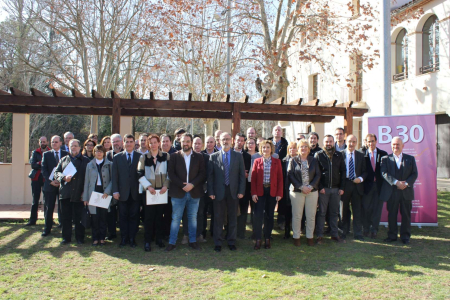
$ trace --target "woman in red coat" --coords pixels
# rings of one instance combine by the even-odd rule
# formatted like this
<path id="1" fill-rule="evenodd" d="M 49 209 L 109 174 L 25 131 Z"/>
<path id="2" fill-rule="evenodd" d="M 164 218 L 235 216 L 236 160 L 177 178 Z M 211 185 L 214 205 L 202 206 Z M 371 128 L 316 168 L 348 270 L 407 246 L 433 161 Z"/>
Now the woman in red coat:
<path id="1" fill-rule="evenodd" d="M 271 246 L 270 241 L 271 234 L 274 224 L 274 212 L 276 204 L 283 197 L 283 180 L 281 160 L 271 157 L 275 149 L 273 141 L 265 140 L 259 143 L 259 149 L 260 153 L 263 157 L 258 158 L 254 160 L 252 171 L 251 189 L 252 199 L 255 203 L 254 207 L 253 224 L 253 234 L 256 241 L 254 249 L 259 250 L 261 246 L 261 240 L 263 220 L 264 218 L 264 228 L 265 248 L 270 250 Z"/>

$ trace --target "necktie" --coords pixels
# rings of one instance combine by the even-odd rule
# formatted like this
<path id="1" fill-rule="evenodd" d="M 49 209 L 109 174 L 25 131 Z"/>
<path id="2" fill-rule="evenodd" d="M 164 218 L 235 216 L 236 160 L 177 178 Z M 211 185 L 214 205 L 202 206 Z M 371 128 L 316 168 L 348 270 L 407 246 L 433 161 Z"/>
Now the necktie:
<path id="1" fill-rule="evenodd" d="M 58 152 L 55 152 L 55 157 L 57 164 L 59 161 L 59 157 Z"/>
<path id="2" fill-rule="evenodd" d="M 229 167 L 228 158 L 228 154 L 229 153 L 225 152 L 224 168 L 225 178 L 225 185 L 229 185 Z"/>
<path id="3" fill-rule="evenodd" d="M 374 158 L 374 154 L 376 153 L 372 152 L 371 157 L 371 163 L 373 171 L 375 172 L 376 167 Z M 376 177 L 374 177 L 374 182 L 376 181 Z"/>
<path id="4" fill-rule="evenodd" d="M 351 153 L 349 163 L 349 178 L 352 182 L 355 178 L 354 172 L 355 174 L 354 165 L 353 156 Z"/>
<path id="5" fill-rule="evenodd" d="M 128 157 L 127 162 L 128 160 L 128 165 L 131 166 L 131 155 L 132 154 L 128 153 Z"/>

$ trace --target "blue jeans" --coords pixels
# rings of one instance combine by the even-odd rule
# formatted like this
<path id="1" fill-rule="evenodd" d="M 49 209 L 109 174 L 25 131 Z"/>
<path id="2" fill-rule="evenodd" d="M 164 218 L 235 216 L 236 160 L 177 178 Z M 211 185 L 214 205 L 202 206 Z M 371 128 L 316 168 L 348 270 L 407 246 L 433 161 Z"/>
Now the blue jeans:
<path id="1" fill-rule="evenodd" d="M 170 233 L 169 244 L 175 245 L 177 238 L 181 221 L 185 207 L 187 212 L 188 221 L 189 237 L 189 242 L 192 243 L 196 242 L 197 220 L 197 215 L 199 204 L 200 198 L 192 198 L 188 191 L 183 198 L 171 198 L 172 206 L 172 219 Z"/>

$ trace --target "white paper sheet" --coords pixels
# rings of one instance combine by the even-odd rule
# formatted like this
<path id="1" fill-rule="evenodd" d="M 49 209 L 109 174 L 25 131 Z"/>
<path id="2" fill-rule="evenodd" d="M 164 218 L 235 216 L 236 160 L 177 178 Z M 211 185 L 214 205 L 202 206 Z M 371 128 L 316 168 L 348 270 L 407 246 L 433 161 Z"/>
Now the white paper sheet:
<path id="1" fill-rule="evenodd" d="M 96 192 L 92 192 L 89 202 L 89 205 L 103 208 L 108 209 L 111 201 L 112 200 L 112 196 L 108 196 L 104 199 L 102 198 L 103 194 Z"/>
<path id="2" fill-rule="evenodd" d="M 155 190 L 157 194 L 153 195 L 147 190 L 146 193 L 146 203 L 147 205 L 166 204 L 168 203 L 168 191 L 161 195 L 160 192 L 160 190 Z"/>
<path id="3" fill-rule="evenodd" d="M 54 173 L 56 169 L 56 166 L 52 171 L 49 177 L 50 178 L 48 179 L 53 181 L 54 179 Z"/>
<path id="4" fill-rule="evenodd" d="M 73 176 L 77 173 L 77 169 L 75 167 L 72 162 L 70 162 L 63 171 L 63 175 L 66 176 Z"/>

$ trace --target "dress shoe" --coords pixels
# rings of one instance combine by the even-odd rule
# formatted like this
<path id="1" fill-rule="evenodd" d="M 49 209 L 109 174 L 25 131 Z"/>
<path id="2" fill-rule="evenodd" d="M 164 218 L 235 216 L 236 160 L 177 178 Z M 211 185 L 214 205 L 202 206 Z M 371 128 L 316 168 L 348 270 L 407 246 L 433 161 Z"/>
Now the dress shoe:
<path id="1" fill-rule="evenodd" d="M 44 230 L 41 235 L 43 237 L 47 236 L 51 233 L 48 231 Z"/>
<path id="2" fill-rule="evenodd" d="M 364 232 L 363 236 L 365 237 L 369 237 L 369 232 Z"/>
<path id="3" fill-rule="evenodd" d="M 339 237 L 344 240 L 346 239 L 346 234 L 343 234 Z"/>
<path id="4" fill-rule="evenodd" d="M 202 234 L 197 237 L 197 242 L 202 243 L 203 243 L 207 242 L 206 238 L 205 240 Z"/>
<path id="5" fill-rule="evenodd" d="M 267 249 L 271 249 L 271 244 L 270 239 L 265 239 L 265 241 L 264 248 Z"/>
<path id="6" fill-rule="evenodd" d="M 377 233 L 376 232 L 372 232 L 370 238 L 372 239 L 376 239 L 377 237 Z"/>
<path id="7" fill-rule="evenodd" d="M 229 245 L 229 250 L 232 251 L 236 251 L 237 249 L 235 245 Z"/>
<path id="8" fill-rule="evenodd" d="M 79 245 L 84 244 L 84 241 L 80 239 L 77 239 L 77 244 Z"/>
<path id="9" fill-rule="evenodd" d="M 182 239 L 181 244 L 184 244 L 182 245 L 187 244 L 189 243 L 189 239 L 188 236 L 184 235 Z"/>
<path id="10" fill-rule="evenodd" d="M 288 239 L 287 240 L 291 238 L 291 236 L 290 235 L 286 235 L 282 238 L 284 239 Z"/>
<path id="11" fill-rule="evenodd" d="M 151 252 L 151 244 L 146 242 L 144 248 L 145 252 Z"/>
<path id="12" fill-rule="evenodd" d="M 392 239 L 388 237 L 389 238 L 387 238 L 382 241 L 387 242 L 388 242 L 388 243 L 397 241 L 397 239 Z"/>
<path id="13" fill-rule="evenodd" d="M 341 238 L 338 236 L 336 237 L 331 237 L 331 240 L 335 241 L 337 243 L 346 243 L 346 240 Z"/>
<path id="14" fill-rule="evenodd" d="M 160 246 L 158 247 L 160 248 L 164 248 L 165 246 L 165 245 L 161 239 L 160 239 L 156 241 L 156 245 Z"/>
<path id="15" fill-rule="evenodd" d="M 220 246 L 215 246 L 214 251 L 217 252 L 221 252 L 221 248 L 223 247 Z"/>
<path id="16" fill-rule="evenodd" d="M 130 244 L 131 248 L 135 248 L 137 245 L 134 239 L 130 239 Z"/>
<path id="17" fill-rule="evenodd" d="M 256 240 L 254 247 L 254 250 L 259 250 L 261 247 L 261 240 Z"/>
<path id="18" fill-rule="evenodd" d="M 410 244 L 410 243 L 409 239 L 402 239 L 402 243 L 406 245 Z"/>
<path id="19" fill-rule="evenodd" d="M 299 246 L 301 245 L 300 238 L 295 239 L 294 237 L 294 246 L 300 247 Z"/>
<path id="20" fill-rule="evenodd" d="M 34 226 L 37 224 L 34 222 L 29 222 L 24 225 L 25 226 Z"/>
<path id="21" fill-rule="evenodd" d="M 105 239 L 108 240 L 112 240 L 118 237 L 117 236 L 116 234 L 113 234 L 109 236 Z"/>
<path id="22" fill-rule="evenodd" d="M 175 245 L 169 244 L 164 251 L 167 252 L 169 252 L 175 249 L 177 247 Z"/>
<path id="23" fill-rule="evenodd" d="M 314 239 L 312 238 L 307 238 L 307 245 L 310 246 L 315 246 Z"/>
<path id="24" fill-rule="evenodd" d="M 124 238 L 123 238 L 120 244 L 118 245 L 121 247 L 122 247 L 126 246 L 129 242 L 129 240 Z"/>
<path id="25" fill-rule="evenodd" d="M 64 240 L 64 239 L 59 243 L 62 245 L 67 245 L 71 243 L 71 241 L 69 240 Z"/>
<path id="26" fill-rule="evenodd" d="M 318 237 L 316 240 L 316 244 L 321 245 L 323 244 L 323 238 L 322 237 Z"/>
<path id="27" fill-rule="evenodd" d="M 355 240 L 364 241 L 365 240 L 363 236 L 361 235 L 357 235 L 359 236 L 355 236 L 354 240 L 355 238 Z"/>
<path id="28" fill-rule="evenodd" d="M 202 249 L 198 246 L 197 242 L 192 242 L 194 243 L 189 243 L 189 247 L 195 250 L 200 250 Z"/>

